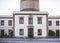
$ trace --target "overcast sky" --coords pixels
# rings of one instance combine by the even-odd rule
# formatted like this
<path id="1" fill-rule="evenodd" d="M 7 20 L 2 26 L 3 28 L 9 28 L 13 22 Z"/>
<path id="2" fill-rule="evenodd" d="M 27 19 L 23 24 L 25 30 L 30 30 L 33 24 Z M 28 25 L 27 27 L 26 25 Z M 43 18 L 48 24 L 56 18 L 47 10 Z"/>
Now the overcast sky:
<path id="1" fill-rule="evenodd" d="M 60 0 L 39 0 L 40 2 L 40 11 L 48 11 L 48 12 L 50 16 L 55 16 L 53 15 L 57 16 L 60 15 Z M 0 0 L 0 15 L 12 15 L 13 11 L 20 11 L 20 0 Z"/>

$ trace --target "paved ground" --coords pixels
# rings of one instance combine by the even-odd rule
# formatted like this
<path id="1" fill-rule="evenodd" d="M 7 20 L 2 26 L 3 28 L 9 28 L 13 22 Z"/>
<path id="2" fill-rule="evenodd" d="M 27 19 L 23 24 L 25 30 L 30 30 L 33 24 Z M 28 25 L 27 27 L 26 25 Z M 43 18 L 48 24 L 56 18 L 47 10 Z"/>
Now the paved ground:
<path id="1" fill-rule="evenodd" d="M 27 39 L 15 38 L 0 38 L 0 43 L 60 43 L 60 38 L 46 38 L 34 39 Z"/>

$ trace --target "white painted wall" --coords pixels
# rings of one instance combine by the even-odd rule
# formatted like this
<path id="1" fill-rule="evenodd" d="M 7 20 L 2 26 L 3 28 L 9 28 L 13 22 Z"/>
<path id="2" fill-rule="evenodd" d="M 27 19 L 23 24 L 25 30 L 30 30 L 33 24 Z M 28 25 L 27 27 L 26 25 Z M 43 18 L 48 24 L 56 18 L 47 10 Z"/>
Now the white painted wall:
<path id="1" fill-rule="evenodd" d="M 47 35 L 47 23 L 46 25 L 47 21 L 47 16 L 45 15 L 33 15 L 33 20 L 34 32 L 34 37 L 46 37 Z M 37 24 L 37 17 L 42 17 L 42 24 Z M 42 29 L 42 35 L 38 36 L 38 29 Z"/>
<path id="2" fill-rule="evenodd" d="M 5 33 L 3 33 L 9 35 L 8 32 L 8 30 L 13 30 L 13 18 L 11 19 L 12 18 L 7 19 L 9 18 L 0 18 L 0 33 L 1 33 L 1 30 L 4 30 Z M 8 24 L 8 20 L 12 20 L 12 26 L 9 26 Z M 4 26 L 1 26 L 1 20 L 4 20 Z M 0 34 L 0 35 L 1 35 L 1 34 Z"/>
<path id="3" fill-rule="evenodd" d="M 48 30 L 52 30 L 55 31 L 56 34 L 56 30 L 60 30 L 60 19 L 48 19 L 49 22 L 49 20 L 52 21 L 52 26 L 48 26 Z M 59 26 L 56 26 L 56 21 L 59 21 Z"/>
<path id="4" fill-rule="evenodd" d="M 33 17 L 33 23 L 34 29 L 33 27 L 34 33 L 34 37 L 46 37 L 47 35 L 47 23 L 46 25 L 47 19 L 46 20 L 47 16 L 45 15 L 32 15 Z M 28 27 L 29 23 L 28 25 L 28 19 L 29 15 L 15 15 L 14 19 L 15 18 L 14 22 L 15 20 L 15 34 L 14 32 L 15 36 L 16 37 L 28 37 Z M 38 26 L 37 21 L 37 17 L 42 17 L 42 24 L 39 24 Z M 24 17 L 24 24 L 19 24 L 19 17 Z M 37 31 L 38 29 L 42 29 L 42 35 L 40 36 L 37 35 Z M 24 35 L 19 35 L 19 29 L 24 29 Z"/>
<path id="5" fill-rule="evenodd" d="M 27 28 L 28 24 L 28 15 L 15 15 L 15 36 L 18 37 L 28 37 L 27 33 L 28 35 L 28 26 Z M 19 24 L 19 17 L 24 17 L 24 24 Z M 20 36 L 19 33 L 19 29 L 24 29 L 24 36 Z"/>

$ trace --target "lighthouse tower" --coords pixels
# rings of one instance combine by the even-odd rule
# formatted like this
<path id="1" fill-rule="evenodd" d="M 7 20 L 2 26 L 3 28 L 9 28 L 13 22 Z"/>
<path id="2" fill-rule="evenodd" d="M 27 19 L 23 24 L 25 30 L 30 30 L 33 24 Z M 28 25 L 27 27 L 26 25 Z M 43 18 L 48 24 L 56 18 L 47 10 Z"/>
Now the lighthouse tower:
<path id="1" fill-rule="evenodd" d="M 20 3 L 20 11 L 39 11 L 39 0 L 21 0 Z"/>

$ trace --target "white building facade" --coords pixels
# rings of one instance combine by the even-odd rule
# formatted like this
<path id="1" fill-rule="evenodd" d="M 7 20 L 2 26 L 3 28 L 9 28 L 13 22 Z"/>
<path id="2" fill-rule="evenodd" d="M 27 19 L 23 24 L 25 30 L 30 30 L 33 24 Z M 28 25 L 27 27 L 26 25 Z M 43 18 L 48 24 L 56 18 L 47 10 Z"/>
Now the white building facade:
<path id="1" fill-rule="evenodd" d="M 4 15 L 6 16 L 0 16 L 0 36 L 5 36 L 5 35 L 7 36 L 11 36 L 11 31 L 13 31 L 13 16 L 9 15 L 11 16 L 7 15 Z"/>
<path id="2" fill-rule="evenodd" d="M 48 18 L 47 20 L 48 14 L 46 13 L 14 13 L 14 17 L 13 15 L 14 19 L 14 29 L 15 27 L 14 31 L 15 37 L 46 37 L 47 35 L 47 31 L 48 25 L 47 24 Z"/>
<path id="3" fill-rule="evenodd" d="M 0 36 L 3 36 L 4 37 L 4 36 L 9 36 L 9 37 L 12 37 L 13 36 L 13 37 L 23 37 L 24 38 L 28 37 L 28 38 L 39 38 L 39 37 L 48 37 L 50 34 L 51 36 L 60 36 L 60 16 L 59 17 L 56 16 L 56 17 L 48 17 L 48 12 L 44 12 L 44 11 L 41 12 L 41 11 L 39 12 L 39 0 L 21 0 L 21 2 L 20 3 L 21 5 L 20 5 L 20 11 L 15 11 L 15 12 L 13 12 L 13 16 L 11 16 L 9 15 L 9 16 L 0 16 Z M 53 32 L 54 34 L 52 34 Z M 21 12 L 20 11 L 21 11 Z"/>
<path id="4" fill-rule="evenodd" d="M 48 26 L 48 30 L 51 30 L 55 32 L 55 36 L 60 36 L 60 16 L 50 16 L 52 17 L 48 17 L 48 22 L 49 22 Z"/>

